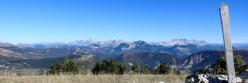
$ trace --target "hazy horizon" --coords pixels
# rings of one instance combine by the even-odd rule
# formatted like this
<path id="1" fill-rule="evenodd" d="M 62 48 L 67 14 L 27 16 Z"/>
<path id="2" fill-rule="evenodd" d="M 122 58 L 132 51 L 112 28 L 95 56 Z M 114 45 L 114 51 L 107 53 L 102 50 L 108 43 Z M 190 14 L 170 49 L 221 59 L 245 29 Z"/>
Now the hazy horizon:
<path id="1" fill-rule="evenodd" d="M 126 41 L 131 41 L 142 40 L 150 42 L 153 41 L 162 41 L 174 39 L 190 39 L 203 40 L 210 43 L 222 43 L 222 35 L 219 11 L 219 7 L 223 0 L 200 1 L 194 0 L 181 1 L 163 0 L 104 0 L 106 1 L 98 0 L 23 0 L 1 0 L 0 3 L 0 42 L 21 43 L 59 42 L 70 42 L 76 40 L 87 40 L 91 38 L 95 40 L 111 40 L 120 39 Z M 230 12 L 232 41 L 234 43 L 247 43 L 248 41 L 247 33 L 248 19 L 247 20 L 248 6 L 247 8 L 248 1 L 240 0 L 241 1 L 224 0 L 226 4 L 228 4 Z"/>

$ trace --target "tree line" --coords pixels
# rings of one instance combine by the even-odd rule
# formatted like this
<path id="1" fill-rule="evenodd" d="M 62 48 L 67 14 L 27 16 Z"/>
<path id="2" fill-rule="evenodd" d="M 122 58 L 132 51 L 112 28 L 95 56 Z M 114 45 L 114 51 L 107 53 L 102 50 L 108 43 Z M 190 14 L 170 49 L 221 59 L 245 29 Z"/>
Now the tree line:
<path id="1" fill-rule="evenodd" d="M 181 74 L 181 72 L 177 70 L 172 68 L 170 65 L 166 64 L 160 64 L 158 65 L 154 68 L 149 67 L 148 65 L 142 66 L 135 64 L 135 63 L 128 67 L 125 65 L 118 62 L 114 60 L 104 60 L 100 62 L 97 62 L 91 71 L 91 73 L 96 74 L 114 74 L 118 75 L 129 74 L 165 74 L 173 73 L 176 74 Z M 65 58 L 63 63 L 62 64 L 56 63 L 53 64 L 49 67 L 48 74 L 80 74 L 85 73 L 85 71 L 79 67 L 79 65 L 72 60 L 67 58 Z M 215 64 L 213 64 L 208 68 L 205 69 L 201 68 L 194 71 L 195 74 L 209 74 L 216 75 L 227 74 L 226 61 L 225 57 L 220 57 Z M 247 64 L 243 61 L 241 56 L 235 56 L 234 59 L 235 71 L 238 76 L 239 74 L 247 69 L 248 69 L 248 64 Z"/>
<path id="2" fill-rule="evenodd" d="M 215 64 L 213 64 L 208 68 L 205 69 L 201 68 L 194 71 L 195 74 L 206 74 L 219 75 L 223 75 L 227 74 L 226 60 L 224 56 L 222 57 L 220 57 Z M 242 56 L 237 55 L 239 56 L 234 56 L 234 63 L 235 71 L 236 75 L 238 75 L 242 73 L 244 70 L 245 72 L 247 68 L 248 70 L 248 64 L 244 63 L 246 62 L 242 60 Z"/>
<path id="3" fill-rule="evenodd" d="M 178 71 L 175 69 L 171 68 L 171 66 L 167 64 L 160 64 L 155 68 L 154 69 L 149 67 L 148 65 L 142 66 L 141 66 L 137 64 L 132 64 L 131 67 L 127 67 L 127 66 L 118 62 L 114 60 L 103 60 L 105 61 L 97 62 L 93 68 L 92 70 L 91 68 L 91 73 L 98 75 L 99 74 L 114 74 L 118 75 L 129 74 L 166 74 L 173 73 L 180 74 L 180 71 Z M 56 63 L 53 64 L 49 67 L 48 74 L 78 74 L 82 73 L 83 70 L 72 60 L 67 58 L 65 58 L 63 63 L 62 64 Z"/>

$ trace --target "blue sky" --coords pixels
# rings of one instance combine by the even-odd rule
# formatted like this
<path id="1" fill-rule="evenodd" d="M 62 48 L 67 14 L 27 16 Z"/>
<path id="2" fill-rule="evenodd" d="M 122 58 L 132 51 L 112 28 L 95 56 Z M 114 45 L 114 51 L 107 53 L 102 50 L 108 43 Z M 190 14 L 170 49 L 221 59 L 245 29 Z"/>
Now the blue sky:
<path id="1" fill-rule="evenodd" d="M 248 42 L 248 6 L 247 8 L 248 0 L 0 0 L 0 41 L 4 42 L 19 43 L 55 42 L 67 42 L 75 40 L 85 40 L 91 38 L 97 40 L 105 40 L 120 39 L 130 41 L 136 40 L 155 41 L 159 41 L 168 40 L 176 38 L 194 39 L 203 40 L 214 43 L 222 43 L 221 27 L 220 22 L 219 11 L 218 9 L 222 1 L 225 1 L 229 6 L 231 18 L 231 30 L 233 42 Z"/>

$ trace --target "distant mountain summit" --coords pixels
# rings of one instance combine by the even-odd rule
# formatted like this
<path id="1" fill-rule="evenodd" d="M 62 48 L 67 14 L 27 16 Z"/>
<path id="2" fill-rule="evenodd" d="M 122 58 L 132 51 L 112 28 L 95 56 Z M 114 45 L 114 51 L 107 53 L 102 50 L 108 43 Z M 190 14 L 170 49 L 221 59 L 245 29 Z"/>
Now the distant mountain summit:
<path id="1" fill-rule="evenodd" d="M 15 45 L 9 43 L 1 42 L 0 43 L 0 47 L 14 47 Z"/>
<path id="2" fill-rule="evenodd" d="M 172 46 L 179 45 L 197 45 L 201 46 L 209 44 L 208 43 L 204 41 L 200 40 L 196 40 L 180 39 L 174 39 L 166 41 L 158 42 L 155 43 L 142 41 L 143 40 L 135 41 L 131 41 L 117 40 L 113 40 L 99 41 L 90 39 L 88 40 L 78 40 L 66 43 L 59 42 L 55 43 L 42 43 L 26 44 L 18 44 L 19 46 L 26 47 L 45 47 L 50 48 L 57 47 L 65 45 L 83 46 L 88 46 L 94 44 L 96 44 L 102 47 L 116 47 L 122 43 L 133 44 L 146 43 L 154 45 Z M 7 43 L 4 45 L 8 45 Z M 0 44 L 1 46 L 1 42 Z"/>
<path id="3" fill-rule="evenodd" d="M 95 40 L 90 39 L 88 40 L 78 40 L 66 43 L 72 45 L 84 46 L 88 46 L 88 45 L 98 42 Z"/>
<path id="4" fill-rule="evenodd" d="M 182 45 L 192 45 L 203 46 L 209 44 L 207 42 L 199 40 L 194 40 L 180 39 L 175 39 L 171 40 L 162 42 L 160 43 L 165 46 L 169 46 Z"/>

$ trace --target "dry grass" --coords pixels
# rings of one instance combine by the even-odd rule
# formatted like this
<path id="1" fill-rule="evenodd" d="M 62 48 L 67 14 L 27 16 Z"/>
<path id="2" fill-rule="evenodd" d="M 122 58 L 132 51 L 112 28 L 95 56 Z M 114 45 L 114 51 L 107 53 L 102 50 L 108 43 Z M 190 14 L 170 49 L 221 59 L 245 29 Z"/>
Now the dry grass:
<path id="1" fill-rule="evenodd" d="M 19 76 L 11 75 L 9 76 L 0 76 L 0 83 L 158 83 L 162 81 L 165 83 L 184 83 L 185 75 L 60 75 L 48 76 L 44 75 L 36 76 Z"/>

